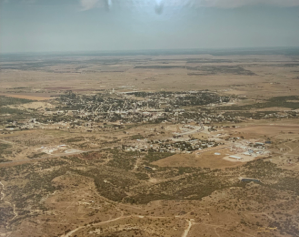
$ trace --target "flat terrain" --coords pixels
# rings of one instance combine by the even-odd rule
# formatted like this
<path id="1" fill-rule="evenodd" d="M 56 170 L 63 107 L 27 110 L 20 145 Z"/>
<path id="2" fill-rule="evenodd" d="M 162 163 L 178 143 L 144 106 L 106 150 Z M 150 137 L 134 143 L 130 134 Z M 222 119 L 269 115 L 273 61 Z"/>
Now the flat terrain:
<path id="1" fill-rule="evenodd" d="M 194 55 L 164 55 L 108 56 L 96 56 L 80 58 L 79 56 L 68 57 L 52 57 L 50 63 L 47 59 L 35 61 L 33 57 L 28 61 L 10 63 L 4 62 L 0 63 L 1 87 L 1 93 L 16 93 L 20 95 L 34 91 L 41 93 L 58 93 L 62 91 L 69 90 L 80 92 L 88 92 L 108 89 L 125 90 L 179 90 L 202 89 L 219 90 L 227 94 L 241 95 L 253 98 L 266 98 L 271 96 L 298 95 L 299 86 L 298 73 L 299 69 L 298 56 L 278 55 L 228 55 L 223 56 L 202 54 Z"/>
<path id="2" fill-rule="evenodd" d="M 298 134 L 299 132 L 299 125 L 295 124 L 288 124 L 282 125 L 268 124 L 270 125 L 251 126 L 242 127 L 234 129 L 230 129 L 227 131 L 232 132 L 246 134 L 253 134 L 260 135 L 264 135 L 272 137 L 279 134 L 290 134 L 294 133 Z"/>
<path id="3" fill-rule="evenodd" d="M 234 167 L 242 164 L 242 162 L 235 162 L 237 163 L 227 161 L 223 159 L 225 156 L 234 154 L 228 149 L 226 148 L 217 148 L 210 151 L 197 152 L 200 154 L 177 154 L 158 161 L 152 163 L 152 164 L 163 167 L 198 167 L 216 169 L 221 168 Z M 217 153 L 217 155 L 214 154 Z"/>

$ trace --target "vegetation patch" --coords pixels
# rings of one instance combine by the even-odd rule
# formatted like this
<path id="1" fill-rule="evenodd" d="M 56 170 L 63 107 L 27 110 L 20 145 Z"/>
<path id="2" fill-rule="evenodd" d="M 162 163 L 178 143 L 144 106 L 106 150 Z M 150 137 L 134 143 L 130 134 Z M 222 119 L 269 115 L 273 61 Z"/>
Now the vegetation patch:
<path id="1" fill-rule="evenodd" d="M 25 112 L 23 110 L 11 108 L 5 107 L 0 107 L 0 114 L 16 114 L 18 115 L 25 114 Z"/>
<path id="2" fill-rule="evenodd" d="M 136 66 L 133 68 L 138 69 L 168 69 L 181 68 L 185 68 L 185 66 L 168 65 L 150 65 L 148 66 Z"/>
<path id="3" fill-rule="evenodd" d="M 202 71 L 202 74 L 205 75 L 224 74 L 228 74 L 243 75 L 247 75 L 251 76 L 256 74 L 252 72 L 252 71 L 244 69 L 243 67 L 239 66 L 202 66 L 194 67 L 188 66 L 190 67 L 185 67 L 189 70 L 193 70 Z"/>
<path id="4" fill-rule="evenodd" d="M 273 107 L 281 107 L 294 109 L 298 109 L 299 107 L 299 102 L 290 102 L 293 101 L 298 101 L 299 99 L 299 97 L 297 96 L 285 96 L 281 97 L 274 97 L 267 101 L 267 102 L 241 106 L 234 105 L 232 106 L 227 106 L 221 107 L 221 110 L 244 110 L 257 109 Z"/>
<path id="5" fill-rule="evenodd" d="M 70 143 L 83 141 L 86 139 L 83 137 L 73 137 L 75 138 L 71 138 L 61 141 L 64 142 Z"/>
<path id="6" fill-rule="evenodd" d="M 109 171 L 98 168 L 95 168 L 88 171 L 74 170 L 73 171 L 80 175 L 88 177 L 93 179 L 96 187 L 99 194 L 111 200 L 120 202 L 126 197 L 127 197 L 126 191 L 128 191 L 130 186 L 132 186 L 138 184 L 138 180 L 135 177 L 125 173 L 123 171 L 110 169 Z"/>
<path id="7" fill-rule="evenodd" d="M 208 196 L 217 190 L 225 189 L 231 187 L 243 187 L 246 185 L 240 181 L 232 182 L 224 177 L 221 178 L 216 176 L 214 172 L 206 173 L 204 171 L 200 171 L 188 176 L 177 180 L 173 180 L 164 182 L 154 185 L 149 188 L 145 188 L 140 190 L 133 196 L 126 198 L 125 201 L 132 203 L 145 204 L 151 201 L 158 200 L 200 200 L 204 197 Z"/>
<path id="8" fill-rule="evenodd" d="M 37 153 L 27 157 L 30 159 L 33 159 L 40 158 L 45 155 L 47 154 L 43 152 L 39 153 Z"/>
<path id="9" fill-rule="evenodd" d="M 144 159 L 148 162 L 150 162 L 148 163 L 156 161 L 162 159 L 164 159 L 165 158 L 173 155 L 172 153 L 166 152 L 163 153 L 159 152 L 149 151 L 147 155 L 146 155 Z"/>
<path id="10" fill-rule="evenodd" d="M 34 102 L 34 100 L 24 99 L 20 98 L 8 97 L 4 96 L 0 96 L 0 106 L 14 105 L 18 104 L 22 104 Z"/>
<path id="11" fill-rule="evenodd" d="M 143 136 L 138 134 L 139 135 L 135 135 L 131 136 L 131 139 L 134 140 L 140 139 L 144 139 L 144 137 Z"/>
<path id="12" fill-rule="evenodd" d="M 139 173 L 135 173 L 135 176 L 138 178 L 136 179 L 143 180 L 148 180 L 149 179 L 148 175 L 144 173 L 138 172 Z"/>
<path id="13" fill-rule="evenodd" d="M 137 156 L 139 155 L 138 152 L 120 152 L 119 150 L 116 149 L 110 150 L 111 155 L 112 153 L 113 159 L 109 161 L 107 165 L 110 166 L 120 168 L 126 170 L 131 170 L 133 169 L 136 162 Z"/>
<path id="14" fill-rule="evenodd" d="M 299 193 L 299 177 L 286 177 L 282 178 L 276 183 L 270 186 L 273 188 L 280 190 L 286 190 L 294 192 L 298 197 Z"/>
<path id="15" fill-rule="evenodd" d="M 10 144 L 2 143 L 0 143 L 0 163 L 11 161 L 2 156 L 5 155 L 11 154 L 11 151 L 8 149 L 12 147 Z"/>

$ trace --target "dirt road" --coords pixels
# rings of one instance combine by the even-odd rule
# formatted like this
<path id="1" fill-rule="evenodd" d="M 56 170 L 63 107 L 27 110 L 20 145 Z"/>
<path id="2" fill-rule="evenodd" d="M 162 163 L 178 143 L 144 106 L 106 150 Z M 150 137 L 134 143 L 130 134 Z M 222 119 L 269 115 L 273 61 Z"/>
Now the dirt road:
<path id="1" fill-rule="evenodd" d="M 186 220 L 188 221 L 188 225 L 187 230 L 186 228 L 182 235 L 182 237 L 187 237 L 190 230 L 193 224 L 193 221 L 191 220 Z"/>
<path id="2" fill-rule="evenodd" d="M 181 136 L 186 135 L 190 135 L 198 132 L 202 132 L 204 129 L 204 127 L 202 123 L 200 123 L 200 128 L 197 127 L 193 130 L 187 132 L 179 133 L 175 133 L 175 135 Z"/>
<path id="3" fill-rule="evenodd" d="M 3 191 L 4 190 L 4 186 L 2 182 L 0 180 L 1 187 L 2 185 L 1 194 L 1 199 L 0 200 L 2 201 L 4 199 L 5 195 Z"/>

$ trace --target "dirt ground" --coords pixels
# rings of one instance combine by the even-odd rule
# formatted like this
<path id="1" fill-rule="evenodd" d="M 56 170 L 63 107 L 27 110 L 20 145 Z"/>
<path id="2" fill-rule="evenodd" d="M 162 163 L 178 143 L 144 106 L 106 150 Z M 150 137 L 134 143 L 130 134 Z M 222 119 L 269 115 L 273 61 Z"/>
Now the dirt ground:
<path id="1" fill-rule="evenodd" d="M 295 124 L 286 124 L 286 123 L 283 125 L 278 125 L 274 124 L 266 125 L 250 126 L 237 128 L 225 129 L 228 132 L 233 133 L 231 132 L 238 133 L 248 135 L 252 134 L 260 136 L 268 136 L 272 137 L 277 135 L 280 134 L 286 134 L 299 133 L 299 126 Z"/>
<path id="2" fill-rule="evenodd" d="M 40 102 L 35 102 L 29 103 L 18 105 L 13 105 L 7 106 L 11 108 L 26 109 L 36 109 L 45 110 L 47 108 L 51 109 L 55 108 L 55 106 L 49 103 L 45 102 L 44 102 L 38 101 Z M 20 98 L 22 97 L 18 97 L 16 98 Z M 36 100 L 38 99 L 34 99 L 32 100 Z M 23 98 L 26 99 L 28 98 Z"/>
<path id="3" fill-rule="evenodd" d="M 79 92 L 89 91 L 88 92 L 105 90 L 113 88 L 118 91 L 143 90 L 199 90 L 204 89 L 217 90 L 226 94 L 242 95 L 248 98 L 266 98 L 274 96 L 293 95 L 298 95 L 299 85 L 299 80 L 295 80 L 299 66 L 295 66 L 289 67 L 291 58 L 281 55 L 223 56 L 199 55 L 176 55 L 166 56 L 137 56 L 133 57 L 127 56 L 122 56 L 122 62 L 117 61 L 119 57 L 98 57 L 102 60 L 116 61 L 108 65 L 104 63 L 85 63 L 85 57 L 81 62 L 86 64 L 84 69 L 76 69 L 76 64 L 59 64 L 45 67 L 38 70 L 11 70 L 7 69 L 0 72 L 1 78 L 1 92 L 24 98 L 30 98 L 38 100 L 48 99 L 48 95 L 42 94 L 42 92 L 51 93 L 62 93 L 66 90 L 71 90 Z M 227 68 L 231 70 L 224 73 L 220 72 L 206 71 L 203 74 L 197 75 L 198 69 L 211 70 L 218 67 Z M 253 73 L 249 75 L 244 74 L 243 71 L 234 71 L 230 69 L 232 67 L 240 67 Z M 210 60 L 212 63 L 194 63 L 194 60 Z M 218 63 L 217 60 L 224 60 L 222 59 L 231 60 L 231 63 Z M 25 95 L 30 92 L 30 88 L 39 92 L 32 95 Z M 140 60 L 140 64 L 136 68 L 136 60 Z M 26 89 L 19 89 L 20 87 L 26 85 Z M 159 67 L 166 65 L 170 67 Z"/>
<path id="4" fill-rule="evenodd" d="M 233 162 L 227 161 L 223 159 L 227 154 L 232 155 L 233 153 L 229 151 L 231 150 L 224 148 L 220 149 L 218 148 L 208 151 L 199 151 L 199 154 L 176 154 L 172 156 L 168 157 L 152 163 L 154 165 L 156 165 L 162 167 L 199 167 L 204 168 L 219 169 L 229 167 L 234 167 L 242 164 L 242 162 Z M 220 153 L 220 155 L 215 155 L 215 153 Z"/>

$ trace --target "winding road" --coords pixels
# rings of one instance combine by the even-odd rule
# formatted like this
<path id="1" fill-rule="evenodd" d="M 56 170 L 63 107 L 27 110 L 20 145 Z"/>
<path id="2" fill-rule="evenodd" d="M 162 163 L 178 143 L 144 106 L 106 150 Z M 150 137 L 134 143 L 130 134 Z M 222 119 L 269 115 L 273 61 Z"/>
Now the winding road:
<path id="1" fill-rule="evenodd" d="M 201 122 L 200 124 L 200 128 L 197 127 L 193 130 L 187 132 L 179 133 L 174 133 L 175 135 L 180 136 L 193 134 L 198 132 L 202 132 L 204 130 L 204 126 Z"/>
<path id="2" fill-rule="evenodd" d="M 125 216 L 124 217 L 123 212 L 121 212 L 121 216 L 118 217 L 113 219 L 93 224 L 84 225 L 80 226 L 75 229 L 70 231 L 67 233 L 60 236 L 61 237 L 70 237 L 75 233 L 81 229 L 88 227 L 92 227 L 101 225 L 117 221 L 122 219 L 133 218 L 137 218 L 144 219 L 142 218 L 157 219 L 170 219 L 174 217 L 169 217 L 153 216 L 149 216 L 147 217 L 139 215 L 131 215 Z M 182 235 L 182 237 L 187 237 L 191 228 L 194 223 L 194 220 L 192 219 L 188 220 L 185 220 L 188 222 L 188 226 L 184 231 Z M 184 217 L 175 216 L 175 218 L 182 218 Z"/>

